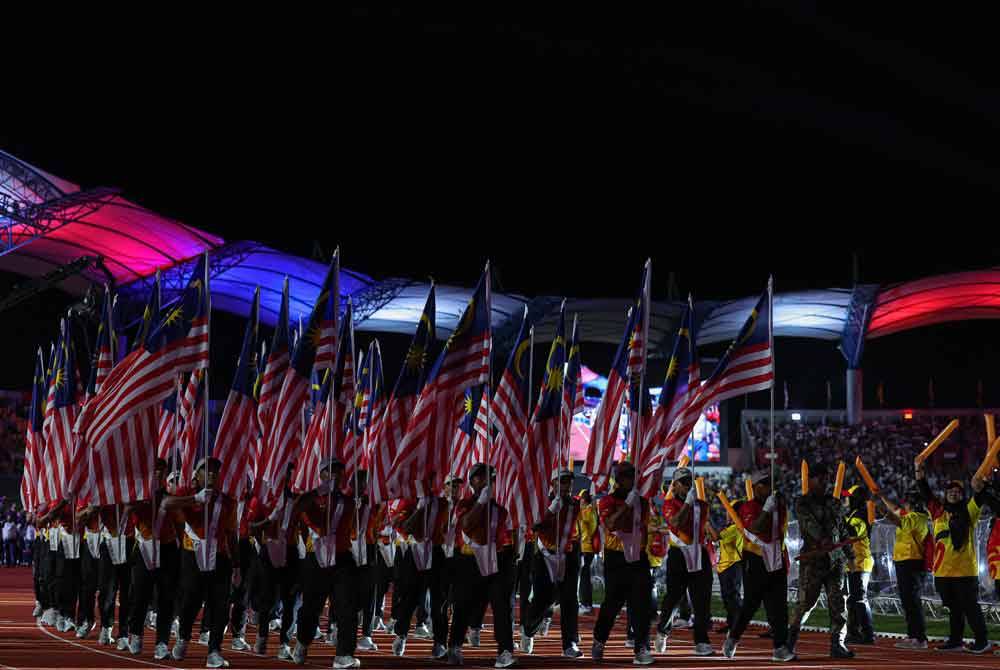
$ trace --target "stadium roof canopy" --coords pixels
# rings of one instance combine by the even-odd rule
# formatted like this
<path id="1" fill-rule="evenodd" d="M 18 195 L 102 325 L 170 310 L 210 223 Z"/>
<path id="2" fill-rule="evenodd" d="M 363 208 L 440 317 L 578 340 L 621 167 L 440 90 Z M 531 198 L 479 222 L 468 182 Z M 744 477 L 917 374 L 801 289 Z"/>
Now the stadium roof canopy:
<path id="1" fill-rule="evenodd" d="M 114 189 L 85 189 L 0 151 L 0 270 L 37 278 L 86 256 L 103 258 L 103 267 L 92 263 L 59 283 L 66 292 L 82 296 L 93 283 L 116 283 L 126 319 L 139 313 L 157 269 L 163 273 L 164 300 L 169 300 L 184 284 L 198 254 L 210 252 L 213 307 L 239 315 L 246 313 L 255 287 L 261 286 L 263 322 L 274 325 L 284 278 L 289 277 L 292 319 L 307 315 L 317 295 L 326 268 L 322 263 L 276 250 L 252 241 L 228 241 L 132 203 Z M 870 286 L 776 294 L 774 312 L 774 335 L 848 341 L 852 332 L 869 340 L 911 328 L 955 320 L 1000 318 L 1000 268 L 938 276 L 886 287 Z M 342 297 L 352 296 L 358 330 L 411 334 L 421 314 L 430 285 L 401 278 L 378 280 L 345 268 L 341 281 Z M 514 339 L 525 309 L 536 328 L 536 342 L 551 340 L 561 299 L 547 296 L 531 297 L 493 293 L 493 323 L 500 348 Z M 580 336 L 583 341 L 616 344 L 621 340 L 626 314 L 633 297 L 618 299 L 571 298 L 567 302 L 567 315 L 580 314 Z M 738 300 L 697 302 L 695 309 L 699 345 L 725 342 L 735 336 L 755 302 L 757 295 Z M 684 303 L 658 301 L 653 303 L 650 336 L 653 355 L 668 355 Z M 452 332 L 472 292 L 471 287 L 437 286 L 437 334 L 443 339 Z"/>

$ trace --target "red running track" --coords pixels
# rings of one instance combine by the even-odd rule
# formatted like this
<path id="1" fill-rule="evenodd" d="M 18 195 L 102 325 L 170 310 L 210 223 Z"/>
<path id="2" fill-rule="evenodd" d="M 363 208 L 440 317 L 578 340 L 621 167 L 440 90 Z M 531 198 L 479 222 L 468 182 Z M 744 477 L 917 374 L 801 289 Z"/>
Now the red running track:
<path id="1" fill-rule="evenodd" d="M 152 631 L 145 632 L 143 653 L 137 657 L 96 644 L 96 630 L 89 639 L 79 642 L 71 632 L 63 634 L 37 624 L 31 614 L 34 601 L 29 568 L 1 568 L 0 573 L 0 670 L 103 668 L 146 670 L 154 668 L 203 668 L 208 648 L 195 644 L 190 645 L 188 657 L 184 662 L 152 661 Z M 745 638 L 734 660 L 726 660 L 718 654 L 713 657 L 694 657 L 690 631 L 680 631 L 675 634 L 667 654 L 658 656 L 655 666 L 696 670 L 778 667 L 796 669 L 834 670 L 875 667 L 881 670 L 957 670 L 1000 667 L 1000 658 L 992 655 L 978 656 L 967 654 L 903 651 L 892 648 L 893 640 L 880 640 L 875 647 L 855 647 L 857 657 L 850 661 L 835 661 L 828 656 L 829 640 L 827 635 L 804 633 L 799 644 L 800 660 L 789 664 L 770 663 L 770 640 L 759 639 L 752 629 Z M 604 662 L 597 667 L 589 658 L 593 615 L 580 618 L 583 656 L 580 660 L 562 659 L 558 630 L 555 626 L 547 638 L 537 637 L 533 656 L 518 656 L 518 668 L 631 668 L 632 651 L 625 648 L 623 625 L 616 626 L 606 650 Z M 363 668 L 417 668 L 448 667 L 443 663 L 429 660 L 431 642 L 409 638 L 405 658 L 391 656 L 391 636 L 382 632 L 374 637 L 380 651 L 359 653 Z M 232 668 L 276 668 L 291 670 L 294 665 L 275 660 L 276 636 L 271 636 L 270 658 L 229 650 L 230 638 L 226 640 L 223 652 Z M 464 647 L 465 667 L 492 668 L 496 651 L 488 623 L 479 649 Z M 331 668 L 335 649 L 318 640 L 311 646 L 306 668 Z M 722 635 L 712 634 L 712 641 L 718 652 L 721 648 Z M 253 644 L 255 632 L 249 632 L 247 641 Z"/>

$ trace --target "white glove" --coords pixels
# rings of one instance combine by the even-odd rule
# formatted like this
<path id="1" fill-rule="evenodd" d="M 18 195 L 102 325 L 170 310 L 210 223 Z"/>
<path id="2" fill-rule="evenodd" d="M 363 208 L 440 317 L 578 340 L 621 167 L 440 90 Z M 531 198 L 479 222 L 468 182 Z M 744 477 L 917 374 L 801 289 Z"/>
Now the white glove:
<path id="1" fill-rule="evenodd" d="M 558 514 L 562 507 L 562 502 L 561 497 L 555 497 L 548 508 L 548 511 L 553 514 Z"/>
<path id="2" fill-rule="evenodd" d="M 692 506 L 696 505 L 697 499 L 697 494 L 695 486 L 691 486 L 686 496 L 685 500 L 685 504 Z"/>
<path id="3" fill-rule="evenodd" d="M 769 513 L 774 511 L 777 503 L 774 494 L 768 496 L 763 506 L 763 511 Z"/>
<path id="4" fill-rule="evenodd" d="M 194 499 L 198 504 L 203 504 L 207 502 L 211 494 L 210 489 L 205 488 L 195 494 Z"/>
<path id="5" fill-rule="evenodd" d="M 489 492 L 489 487 L 484 487 L 481 491 L 478 498 L 478 504 L 483 505 L 487 505 L 490 499 Z"/>
<path id="6" fill-rule="evenodd" d="M 640 503 L 641 497 L 635 489 L 632 489 L 626 498 L 625 503 L 634 508 Z"/>
<path id="7" fill-rule="evenodd" d="M 427 497 L 419 497 L 416 509 L 420 510 L 424 508 L 427 504 Z"/>

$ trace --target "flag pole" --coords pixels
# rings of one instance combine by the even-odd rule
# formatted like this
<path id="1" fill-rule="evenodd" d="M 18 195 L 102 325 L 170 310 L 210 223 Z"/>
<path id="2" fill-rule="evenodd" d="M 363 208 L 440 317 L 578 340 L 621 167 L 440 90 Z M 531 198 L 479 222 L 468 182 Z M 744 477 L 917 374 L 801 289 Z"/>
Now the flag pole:
<path id="1" fill-rule="evenodd" d="M 486 471 L 488 497 L 486 519 L 487 549 L 494 544 L 495 540 L 490 532 L 491 526 L 492 499 L 493 491 L 493 479 L 491 475 L 491 465 L 488 452 L 489 446 L 489 434 L 492 424 L 492 403 L 488 403 L 487 410 L 487 438 L 484 442 L 482 450 Z M 487 338 L 489 349 L 489 353 L 487 357 L 487 386 L 485 390 L 487 394 L 492 384 L 492 315 L 491 270 L 490 261 L 487 261 L 485 272 L 485 285 L 487 328 Z M 473 424 L 473 433 L 475 433 L 475 428 Z"/>
<path id="2" fill-rule="evenodd" d="M 642 361 L 639 382 L 639 392 L 636 425 L 633 430 L 632 461 L 638 473 L 640 467 L 638 460 L 640 450 L 642 431 L 642 418 L 645 402 L 645 376 L 648 348 L 648 336 L 650 297 L 651 259 L 647 259 L 645 266 L 642 301 L 643 338 L 642 347 Z"/>
<path id="3" fill-rule="evenodd" d="M 556 486 L 554 493 L 554 498 L 561 500 L 560 488 L 561 484 L 562 452 L 563 425 L 562 416 L 562 405 L 565 387 L 565 374 L 562 377 L 562 387 L 559 391 L 560 405 L 559 411 L 556 418 L 557 424 L 557 463 L 556 467 L 557 471 Z M 556 541 L 555 546 L 556 556 L 559 557 L 563 554 L 561 532 L 560 514 L 556 512 L 554 521 L 556 528 Z M 564 341 L 564 350 L 566 354 L 563 361 L 568 361 L 568 349 Z M 561 314 L 564 314 L 566 300 L 564 297 L 561 307 Z M 565 371 L 565 362 L 563 368 Z"/>
<path id="4" fill-rule="evenodd" d="M 563 428 L 564 432 L 561 438 L 565 438 L 565 446 L 562 445 L 563 439 L 560 440 L 560 460 L 565 454 L 565 460 L 564 462 L 568 469 L 570 458 L 570 451 L 572 431 L 573 414 L 575 407 L 575 398 L 577 390 L 580 384 L 580 375 L 578 374 L 573 391 L 573 397 L 567 398 L 568 404 L 568 420 Z M 570 342 L 575 343 L 577 339 L 578 316 L 575 312 L 573 320 L 573 328 Z M 567 351 L 567 371 L 569 367 L 569 362 L 572 355 L 572 350 Z"/>
<path id="5" fill-rule="evenodd" d="M 529 327 L 529 361 L 528 390 L 526 420 L 525 425 L 526 427 L 523 439 L 522 452 L 522 460 L 526 459 L 528 455 L 528 449 L 529 437 L 531 429 L 533 401 L 533 364 L 534 342 L 534 325 Z M 521 529 L 522 539 L 526 539 L 525 529 Z M 527 307 L 525 307 L 525 319 L 527 319 Z"/>
<path id="6" fill-rule="evenodd" d="M 334 378 L 339 356 L 341 345 L 339 341 L 339 279 L 340 263 L 338 246 L 334 252 L 333 263 L 335 263 L 332 292 L 334 324 L 333 328 L 338 337 L 334 352 L 333 367 L 330 372 L 330 391 L 327 397 L 328 426 L 327 435 L 328 439 L 327 448 L 327 460 L 332 459 L 334 454 L 333 428 L 334 414 L 333 408 L 334 404 Z M 326 536 L 330 535 L 331 508 L 333 487 L 328 485 L 326 513 Z M 300 331 L 301 329 L 301 315 L 300 317 Z M 347 304 L 350 306 L 350 297 Z"/>
<path id="7" fill-rule="evenodd" d="M 207 342 L 209 354 L 209 359 L 206 363 L 204 370 L 204 410 L 203 433 L 203 457 L 205 461 L 205 483 L 208 483 L 209 466 L 207 459 L 209 455 L 210 415 L 210 362 L 211 340 L 211 296 L 209 284 L 209 265 L 206 251 L 205 260 L 205 266 L 204 283 L 207 325 Z M 211 502 L 204 506 L 204 523 L 205 543 L 204 541 L 206 564 L 209 553 L 210 533 L 209 525 L 210 521 L 209 509 Z"/>
<path id="8" fill-rule="evenodd" d="M 768 278 L 768 336 L 769 348 L 772 359 L 772 382 L 770 388 L 770 408 L 769 421 L 770 435 L 769 440 L 770 476 L 772 494 L 775 490 L 776 483 L 775 428 L 775 394 L 776 368 L 774 362 L 773 329 L 773 275 Z"/>

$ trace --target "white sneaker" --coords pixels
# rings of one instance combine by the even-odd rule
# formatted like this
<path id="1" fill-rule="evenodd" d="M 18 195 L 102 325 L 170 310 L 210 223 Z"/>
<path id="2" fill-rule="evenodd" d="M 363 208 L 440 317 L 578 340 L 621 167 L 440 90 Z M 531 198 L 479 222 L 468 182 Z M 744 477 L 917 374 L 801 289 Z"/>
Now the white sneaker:
<path id="1" fill-rule="evenodd" d="M 567 658 L 580 658 L 583 654 L 583 653 L 575 642 L 570 644 L 570 646 L 564 649 L 563 656 Z"/>
<path id="2" fill-rule="evenodd" d="M 376 651 L 379 649 L 370 636 L 362 636 L 357 640 L 356 648 L 363 651 Z"/>
<path id="3" fill-rule="evenodd" d="M 462 666 L 464 663 L 461 647 L 452 647 L 449 651 L 447 661 L 448 665 L 458 666 Z"/>
<path id="4" fill-rule="evenodd" d="M 381 617 L 375 617 L 373 621 L 373 631 L 378 632 L 385 631 L 385 625 Z"/>
<path id="5" fill-rule="evenodd" d="M 337 631 L 336 627 L 332 627 L 325 635 L 324 642 L 329 645 L 334 646 L 337 644 Z M 319 634 L 316 639 L 323 637 L 323 635 Z"/>
<path id="6" fill-rule="evenodd" d="M 711 644 L 705 643 L 699 643 L 695 645 L 694 655 L 699 656 L 710 656 L 715 654 L 714 650 Z"/>
<path id="7" fill-rule="evenodd" d="M 544 618 L 537 634 L 539 634 L 543 637 L 547 637 L 550 631 L 552 620 L 548 618 Z"/>
<path id="8" fill-rule="evenodd" d="M 126 651 L 128 648 L 128 637 L 124 636 L 117 639 L 116 648 L 119 651 Z"/>
<path id="9" fill-rule="evenodd" d="M 56 611 L 50 608 L 44 611 L 41 617 L 41 624 L 49 626 L 55 626 L 57 618 Z"/>
<path id="10" fill-rule="evenodd" d="M 633 657 L 633 665 L 650 665 L 654 662 L 654 658 L 648 650 L 644 648 L 639 648 Z"/>
<path id="11" fill-rule="evenodd" d="M 35 604 L 32 613 L 32 617 L 36 618 L 40 616 L 43 612 L 42 608 L 39 602 L 35 600 Z"/>
<path id="12" fill-rule="evenodd" d="M 396 635 L 392 643 L 392 652 L 394 656 L 401 657 L 404 655 L 406 646 L 406 637 L 403 637 Z"/>
<path id="13" fill-rule="evenodd" d="M 448 654 L 448 650 L 446 646 L 436 642 L 433 646 L 431 656 L 433 660 L 440 660 L 446 658 Z"/>
<path id="14" fill-rule="evenodd" d="M 795 653 L 791 651 L 785 646 L 774 649 L 771 660 L 774 662 L 789 662 L 795 660 L 797 657 Z"/>
<path id="15" fill-rule="evenodd" d="M 578 612 L 579 615 L 588 615 L 592 614 L 594 608 L 585 606 L 580 606 Z"/>
<path id="16" fill-rule="evenodd" d="M 929 648 L 927 640 L 914 640 L 914 646 L 911 648 L 914 650 L 926 650 Z"/>
<path id="17" fill-rule="evenodd" d="M 171 638 L 177 638 L 179 631 L 179 619 L 175 618 L 171 626 Z"/>
<path id="18" fill-rule="evenodd" d="M 727 636 L 723 644 L 722 653 L 725 658 L 730 659 L 734 658 L 736 650 L 739 642 L 728 636 Z"/>
<path id="19" fill-rule="evenodd" d="M 308 648 L 297 641 L 292 656 L 293 662 L 298 665 L 304 665 L 307 655 Z"/>
<path id="20" fill-rule="evenodd" d="M 666 652 L 667 645 L 669 638 L 666 634 L 657 632 L 655 642 L 655 649 L 656 653 L 661 653 L 661 654 Z"/>
<path id="21" fill-rule="evenodd" d="M 476 648 L 480 647 L 481 639 L 481 629 L 471 628 L 467 635 L 467 639 L 471 647 Z"/>
<path id="22" fill-rule="evenodd" d="M 634 649 L 635 645 L 635 641 L 632 639 L 626 638 L 624 645 L 627 648 Z"/>
<path id="23" fill-rule="evenodd" d="M 142 645 L 142 641 L 140 636 L 136 634 L 130 634 L 128 638 L 128 643 L 129 651 L 133 656 L 141 654 Z"/>
<path id="24" fill-rule="evenodd" d="M 533 636 L 528 636 L 524 627 L 522 626 L 520 630 L 519 646 L 519 650 L 526 655 L 531 655 L 534 647 L 534 641 Z"/>
<path id="25" fill-rule="evenodd" d="M 515 663 L 515 659 L 511 651 L 505 650 L 497 658 L 494 667 L 500 669 L 510 667 Z"/>
<path id="26" fill-rule="evenodd" d="M 358 668 L 361 665 L 360 660 L 352 656 L 336 656 L 333 664 L 333 668 L 338 669 Z"/>
<path id="27" fill-rule="evenodd" d="M 672 629 L 683 629 L 692 628 L 690 620 L 678 618 L 675 618 L 672 623 Z"/>
<path id="28" fill-rule="evenodd" d="M 147 613 L 146 622 L 146 626 L 151 629 L 155 630 L 156 626 L 157 618 L 157 614 L 154 610 Z"/>
<path id="29" fill-rule="evenodd" d="M 171 655 L 174 660 L 184 660 L 189 642 L 186 640 L 178 639 L 173 648 Z"/>
<path id="30" fill-rule="evenodd" d="M 58 632 L 65 632 L 64 630 L 66 619 L 60 614 L 56 616 L 55 623 L 55 627 Z"/>
<path id="31" fill-rule="evenodd" d="M 170 654 L 167 644 L 163 643 L 158 643 L 155 647 L 153 656 L 154 660 L 162 660 L 167 658 Z"/>
<path id="32" fill-rule="evenodd" d="M 229 663 L 223 658 L 219 652 L 212 652 L 207 655 L 206 666 L 208 668 L 218 668 L 229 667 Z"/>
<path id="33" fill-rule="evenodd" d="M 198 644 L 205 646 L 209 645 L 210 637 L 210 632 L 204 632 L 199 635 Z"/>
<path id="34" fill-rule="evenodd" d="M 604 651 L 605 647 L 605 643 L 594 639 L 592 644 L 591 657 L 593 661 L 598 662 L 603 660 Z"/>
<path id="35" fill-rule="evenodd" d="M 281 644 L 279 647 L 276 658 L 279 660 L 284 660 L 288 661 L 292 660 L 292 653 L 291 649 L 288 644 Z"/>
<path id="36" fill-rule="evenodd" d="M 89 636 L 90 633 L 94 626 L 90 621 L 85 620 L 77 626 L 76 631 L 76 635 L 77 639 L 84 639 Z"/>
<path id="37" fill-rule="evenodd" d="M 110 627 L 102 628 L 99 637 L 98 644 L 104 646 L 108 645 L 113 644 L 112 631 L 113 629 Z"/>
<path id="38" fill-rule="evenodd" d="M 243 637 L 234 637 L 232 643 L 232 649 L 236 651 L 250 651 L 251 649 L 250 645 L 247 643 Z"/>
<path id="39" fill-rule="evenodd" d="M 281 626 L 281 619 L 273 619 L 269 622 L 268 627 L 270 632 L 275 632 L 279 630 Z"/>
<path id="40" fill-rule="evenodd" d="M 432 633 L 429 627 L 425 623 L 416 627 L 413 633 L 413 636 L 419 639 L 429 639 L 432 637 Z"/>

